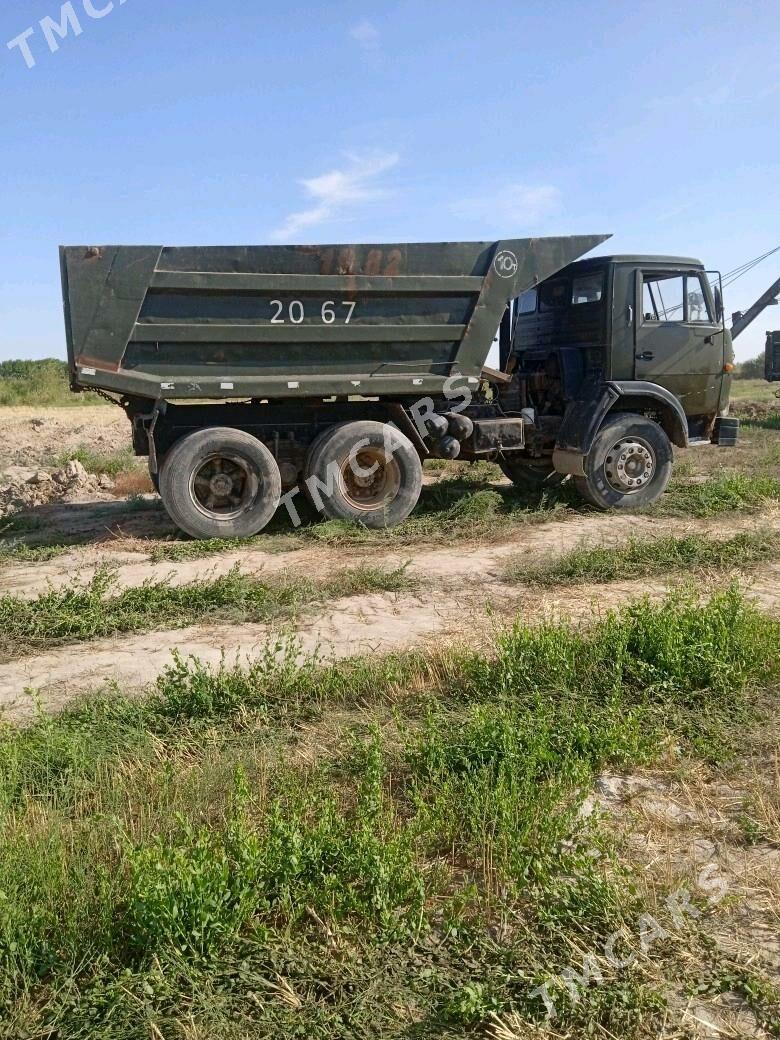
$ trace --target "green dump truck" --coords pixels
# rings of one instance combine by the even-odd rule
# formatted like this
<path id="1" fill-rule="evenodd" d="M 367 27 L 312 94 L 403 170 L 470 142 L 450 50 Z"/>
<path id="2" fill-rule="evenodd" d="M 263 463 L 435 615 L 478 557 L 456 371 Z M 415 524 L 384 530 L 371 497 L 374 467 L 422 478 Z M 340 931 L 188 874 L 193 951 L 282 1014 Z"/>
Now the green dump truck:
<path id="1" fill-rule="evenodd" d="M 673 445 L 736 443 L 738 422 L 727 417 L 733 354 L 717 279 L 696 259 L 662 256 L 608 256 L 580 259 L 610 236 L 586 235 L 467 243 L 171 248 L 134 246 L 62 247 L 61 268 L 71 385 L 74 392 L 98 391 L 122 405 L 132 425 L 135 452 L 149 458 L 150 473 L 174 522 L 193 537 L 249 536 L 264 528 L 279 506 L 303 492 L 324 515 L 383 528 L 407 517 L 419 499 L 425 458 L 494 459 L 514 482 L 541 487 L 571 476 L 585 498 L 600 509 L 642 506 L 661 496 L 671 476 Z M 499 350 L 498 368 L 485 367 L 495 342 Z"/>

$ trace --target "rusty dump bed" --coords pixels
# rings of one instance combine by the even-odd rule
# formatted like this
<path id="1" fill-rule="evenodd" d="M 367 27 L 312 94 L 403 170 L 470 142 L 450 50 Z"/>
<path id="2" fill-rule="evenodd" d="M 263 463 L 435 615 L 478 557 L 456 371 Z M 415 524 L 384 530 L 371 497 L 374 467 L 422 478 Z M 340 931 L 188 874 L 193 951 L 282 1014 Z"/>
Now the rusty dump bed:
<path id="1" fill-rule="evenodd" d="M 608 235 L 589 235 L 470 243 L 166 248 L 157 246 L 62 247 L 60 251 L 69 361 L 73 389 L 94 387 L 130 396 L 155 399 L 293 398 L 338 395 L 397 397 L 439 392 L 452 374 L 478 380 L 508 301 L 602 243 Z"/>

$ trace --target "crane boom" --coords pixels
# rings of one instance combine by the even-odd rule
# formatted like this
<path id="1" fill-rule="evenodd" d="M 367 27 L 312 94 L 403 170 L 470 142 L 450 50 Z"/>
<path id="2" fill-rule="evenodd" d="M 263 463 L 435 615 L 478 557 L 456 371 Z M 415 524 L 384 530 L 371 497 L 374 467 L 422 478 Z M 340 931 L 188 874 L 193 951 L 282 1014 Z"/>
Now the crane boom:
<path id="1" fill-rule="evenodd" d="M 778 303 L 777 298 L 780 293 L 780 277 L 744 312 L 737 312 L 733 315 L 731 333 L 732 340 L 736 339 L 763 311 L 767 306 Z"/>

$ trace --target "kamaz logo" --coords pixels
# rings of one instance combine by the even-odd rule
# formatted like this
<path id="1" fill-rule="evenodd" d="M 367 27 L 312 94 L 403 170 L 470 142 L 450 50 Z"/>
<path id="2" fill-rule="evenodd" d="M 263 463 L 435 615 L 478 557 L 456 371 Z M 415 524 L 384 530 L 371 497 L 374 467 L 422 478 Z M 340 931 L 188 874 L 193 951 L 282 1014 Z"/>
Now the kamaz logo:
<path id="1" fill-rule="evenodd" d="M 510 278 L 515 276 L 519 267 L 519 263 L 516 255 L 511 250 L 502 250 L 496 255 L 493 266 L 496 272 L 501 278 Z"/>

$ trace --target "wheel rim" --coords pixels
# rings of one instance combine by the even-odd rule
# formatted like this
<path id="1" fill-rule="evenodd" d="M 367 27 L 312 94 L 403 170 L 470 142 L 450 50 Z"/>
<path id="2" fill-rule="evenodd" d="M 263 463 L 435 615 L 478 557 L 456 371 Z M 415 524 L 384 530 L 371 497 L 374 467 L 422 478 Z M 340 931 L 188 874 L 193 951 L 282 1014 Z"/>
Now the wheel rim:
<path id="1" fill-rule="evenodd" d="M 248 460 L 236 454 L 215 453 L 203 460 L 193 473 L 190 482 L 191 499 L 198 510 L 210 519 L 233 520 L 252 509 L 259 497 L 262 482 L 258 473 Z"/>
<path id="2" fill-rule="evenodd" d="M 651 481 L 655 474 L 657 466 L 655 451 L 649 442 L 639 437 L 634 436 L 619 440 L 608 452 L 605 463 L 605 472 L 606 478 L 612 489 L 623 495 L 636 494 Z"/>
<path id="3" fill-rule="evenodd" d="M 342 465 L 340 473 L 342 493 L 351 506 L 359 510 L 369 511 L 389 505 L 397 496 L 402 480 L 401 470 L 398 462 L 382 448 L 368 446 L 349 456 Z"/>

